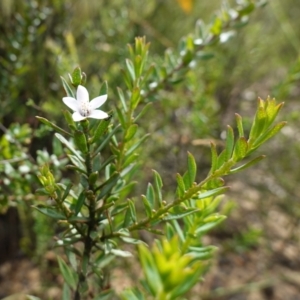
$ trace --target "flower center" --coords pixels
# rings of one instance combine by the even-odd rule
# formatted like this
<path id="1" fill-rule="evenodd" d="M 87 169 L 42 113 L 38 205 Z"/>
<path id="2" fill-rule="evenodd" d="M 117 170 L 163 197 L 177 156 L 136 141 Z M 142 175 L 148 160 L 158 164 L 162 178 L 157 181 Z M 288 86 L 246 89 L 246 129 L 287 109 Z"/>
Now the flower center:
<path id="1" fill-rule="evenodd" d="M 79 113 L 84 117 L 85 117 L 89 116 L 91 112 L 90 103 L 85 101 L 82 101 L 80 106 L 79 109 Z"/>

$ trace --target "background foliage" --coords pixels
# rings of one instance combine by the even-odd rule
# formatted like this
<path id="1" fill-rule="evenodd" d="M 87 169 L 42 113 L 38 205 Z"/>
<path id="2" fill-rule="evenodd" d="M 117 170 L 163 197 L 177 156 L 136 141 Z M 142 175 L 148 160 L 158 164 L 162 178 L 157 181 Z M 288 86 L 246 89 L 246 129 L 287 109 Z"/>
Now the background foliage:
<path id="1" fill-rule="evenodd" d="M 297 235 L 299 214 L 298 203 L 299 193 L 296 188 L 299 177 L 299 138 L 297 133 L 299 114 L 298 106 L 299 55 L 299 6 L 296 0 L 279 1 L 273 0 L 264 7 L 256 10 L 251 14 L 249 24 L 239 29 L 229 42 L 221 43 L 205 56 L 187 76 L 187 80 L 173 89 L 168 89 L 159 95 L 160 101 L 155 102 L 148 118 L 142 120 L 141 126 L 151 133 L 151 140 L 143 154 L 148 159 L 139 175 L 145 182 L 136 189 L 135 195 L 143 193 L 152 175 L 150 170 L 156 168 L 166 179 L 164 183 L 166 189 L 174 189 L 174 174 L 185 169 L 187 149 L 194 153 L 197 161 L 199 178 L 209 170 L 209 141 L 214 140 L 221 145 L 223 130 L 227 124 L 233 124 L 235 111 L 252 118 L 258 95 L 265 99 L 269 94 L 286 103 L 284 119 L 290 122 L 281 135 L 264 149 L 270 159 L 237 178 L 232 178 L 233 185 L 231 198 L 226 200 L 223 210 L 232 212 L 232 220 L 210 236 L 212 240 L 219 239 L 221 256 L 231 253 L 250 255 L 253 248 L 259 246 L 264 259 L 263 277 L 270 278 L 272 261 L 290 262 L 294 268 L 299 269 L 299 263 L 293 254 L 299 250 L 299 241 Z M 34 192 L 38 186 L 36 160 L 39 166 L 50 160 L 52 170 L 59 176 L 65 165 L 57 160 L 63 158 L 62 148 L 44 127 L 39 125 L 34 116 L 38 114 L 55 120 L 58 125 L 63 123 L 61 116 L 63 107 L 61 98 L 64 93 L 59 79 L 79 65 L 88 76 L 88 90 L 95 95 L 104 79 L 109 82 L 109 101 L 117 103 L 116 87 L 121 84 L 119 71 L 127 54 L 126 43 L 133 43 L 136 36 L 146 36 L 151 43 L 151 59 L 159 64 L 166 48 L 177 49 L 179 40 L 193 31 L 196 22 L 200 17 L 206 23 L 212 20 L 213 13 L 222 5 L 222 1 L 149 1 L 145 3 L 137 0 L 127 1 L 62 1 L 58 0 L 38 1 L 3 0 L 0 4 L 0 29 L 1 33 L 0 50 L 1 144 L 0 162 L 1 180 L 1 210 L 4 214 L 9 206 L 17 206 L 21 223 L 22 238 L 21 245 L 22 251 L 37 260 L 42 260 L 44 251 L 52 247 L 53 242 L 49 238 L 55 230 L 55 226 L 42 216 L 31 212 L 30 207 L 35 199 Z M 275 229 L 273 220 L 279 218 L 279 228 L 287 227 L 287 231 L 282 232 Z M 240 217 L 246 212 L 250 216 L 246 220 Z"/>

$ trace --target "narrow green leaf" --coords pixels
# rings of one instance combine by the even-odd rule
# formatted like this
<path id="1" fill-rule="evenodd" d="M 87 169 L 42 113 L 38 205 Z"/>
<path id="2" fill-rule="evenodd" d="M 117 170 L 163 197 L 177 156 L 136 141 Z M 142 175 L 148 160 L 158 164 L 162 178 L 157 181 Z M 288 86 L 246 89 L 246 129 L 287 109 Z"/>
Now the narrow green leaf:
<path id="1" fill-rule="evenodd" d="M 147 217 L 151 217 L 152 215 L 152 209 L 150 204 L 146 197 L 146 196 L 143 195 L 141 196 L 144 206 Z"/>
<path id="2" fill-rule="evenodd" d="M 129 227 L 133 222 L 131 217 L 131 213 L 129 205 L 129 202 L 128 205 L 125 215 L 122 227 L 125 228 Z"/>
<path id="3" fill-rule="evenodd" d="M 103 197 L 108 195 L 109 193 L 113 188 L 119 179 L 120 178 L 120 174 L 118 172 L 114 172 L 111 177 L 106 181 L 98 187 L 97 186 L 96 190 L 100 190 L 100 192 L 97 198 L 97 200 L 101 199 Z"/>
<path id="4" fill-rule="evenodd" d="M 129 156 L 130 155 L 145 141 L 150 135 L 151 134 L 147 134 L 145 135 L 137 142 L 126 152 L 125 157 Z"/>
<path id="5" fill-rule="evenodd" d="M 131 107 L 133 111 L 137 106 L 139 102 L 141 97 L 140 96 L 140 89 L 137 87 L 135 87 L 132 92 L 131 98 L 130 101 Z"/>
<path id="6" fill-rule="evenodd" d="M 55 136 L 59 139 L 61 143 L 67 147 L 76 157 L 77 155 L 77 158 L 83 162 L 84 162 L 84 160 L 81 156 L 78 151 L 76 151 L 69 141 L 66 140 L 63 136 L 58 133 L 55 133 Z"/>
<path id="7" fill-rule="evenodd" d="M 137 218 L 135 206 L 133 201 L 132 200 L 128 200 L 130 214 L 131 218 L 134 223 L 137 221 Z"/>
<path id="8" fill-rule="evenodd" d="M 196 234 L 202 233 L 200 234 L 202 234 L 210 230 L 215 227 L 225 219 L 226 219 L 226 216 L 224 216 L 220 215 L 215 221 L 212 221 L 207 223 L 203 225 L 198 228 L 197 229 L 195 233 Z"/>
<path id="9" fill-rule="evenodd" d="M 121 101 L 121 103 L 123 107 L 125 114 L 128 110 L 126 103 L 125 97 L 123 92 L 118 86 L 117 90 L 119 97 L 119 98 Z"/>
<path id="10" fill-rule="evenodd" d="M 185 191 L 185 186 L 184 181 L 182 177 L 178 172 L 176 175 L 177 184 L 177 188 L 176 193 L 180 198 L 184 195 Z"/>
<path id="11" fill-rule="evenodd" d="M 121 109 L 116 106 L 115 109 L 117 113 L 118 117 L 118 119 L 122 127 L 122 128 L 126 129 L 127 128 L 127 124 L 125 119 L 125 115 Z"/>
<path id="12" fill-rule="evenodd" d="M 161 291 L 163 288 L 163 283 L 161 282 L 161 278 L 157 269 L 155 263 L 154 259 L 151 253 L 147 248 L 145 245 L 141 244 L 142 245 L 138 245 L 139 254 L 139 258 L 142 266 L 143 271 L 147 280 L 148 285 L 150 289 L 150 291 L 153 296 L 157 295 L 157 291 Z"/>
<path id="13" fill-rule="evenodd" d="M 64 220 L 67 218 L 64 215 L 59 212 L 54 208 L 38 206 L 32 206 L 32 207 L 40 212 L 45 215 L 54 219 L 60 220 Z"/>
<path id="14" fill-rule="evenodd" d="M 74 142 L 75 144 L 82 153 L 86 154 L 88 151 L 87 142 L 85 134 L 83 132 L 79 130 L 75 130 L 74 135 Z"/>
<path id="15" fill-rule="evenodd" d="M 118 124 L 116 127 L 112 129 L 103 141 L 95 151 L 95 154 L 94 155 L 98 154 L 102 149 L 106 146 L 113 136 L 117 131 L 120 127 Z"/>
<path id="16" fill-rule="evenodd" d="M 229 174 L 234 174 L 252 166 L 256 164 L 267 156 L 263 155 L 260 155 L 262 156 L 257 157 L 246 163 L 238 167 L 231 170 L 230 170 Z"/>
<path id="17" fill-rule="evenodd" d="M 162 206 L 162 200 L 163 202 L 162 194 L 161 190 L 163 186 L 163 183 L 161 177 L 158 172 L 157 173 L 154 169 L 153 171 L 154 175 L 154 186 L 156 194 L 157 199 L 160 207 Z"/>
<path id="18" fill-rule="evenodd" d="M 73 164 L 79 169 L 81 170 L 80 172 L 84 174 L 86 174 L 86 167 L 81 160 L 80 161 L 78 157 L 74 155 L 68 154 L 68 156 Z"/>
<path id="19" fill-rule="evenodd" d="M 100 121 L 97 126 L 93 133 L 93 135 L 90 141 L 90 144 L 92 144 L 96 142 L 107 132 L 110 122 L 111 118 L 107 119 L 105 119 Z"/>
<path id="20" fill-rule="evenodd" d="M 234 146 L 234 133 L 232 127 L 231 128 L 228 124 L 227 128 L 226 143 L 225 150 L 226 148 L 225 161 L 228 161 L 230 159 L 233 152 Z"/>
<path id="21" fill-rule="evenodd" d="M 264 143 L 269 139 L 279 132 L 279 131 L 288 123 L 284 121 L 277 124 L 271 128 L 259 137 L 253 144 L 251 148 L 251 152 L 250 150 L 249 153 L 253 152 L 253 150 L 254 150 L 260 146 Z"/>
<path id="22" fill-rule="evenodd" d="M 187 190 L 191 187 L 192 187 L 193 182 L 192 182 L 190 177 L 188 171 L 186 171 L 183 176 L 182 178 L 185 186 L 185 190 Z"/>
<path id="23" fill-rule="evenodd" d="M 188 171 L 190 179 L 191 184 L 192 183 L 195 182 L 197 171 L 197 167 L 195 159 L 191 153 L 189 151 L 188 154 Z"/>
<path id="24" fill-rule="evenodd" d="M 236 162 L 242 159 L 246 156 L 248 148 L 248 144 L 246 139 L 244 138 L 246 137 L 240 137 L 237 141 L 235 145 L 235 146 L 232 158 L 234 162 L 235 160 Z"/>
<path id="25" fill-rule="evenodd" d="M 214 196 L 222 194 L 226 192 L 229 188 L 230 187 L 224 186 L 226 187 L 221 187 L 211 190 L 203 192 L 201 192 L 198 194 L 196 199 L 192 198 L 192 200 L 199 200 Z"/>
<path id="26" fill-rule="evenodd" d="M 42 123 L 50 127 L 58 132 L 62 134 L 64 134 L 68 136 L 72 136 L 72 134 L 66 131 L 53 123 L 42 117 L 36 116 L 37 119 Z"/>
<path id="27" fill-rule="evenodd" d="M 129 73 L 132 81 L 134 82 L 136 79 L 136 77 L 134 67 L 132 61 L 128 59 L 126 59 L 126 66 Z"/>
<path id="28" fill-rule="evenodd" d="M 64 261 L 64 260 L 59 257 L 57 257 L 60 270 L 60 271 L 64 278 L 67 283 L 71 288 L 76 289 L 77 281 L 78 281 L 78 277 L 76 273 L 70 268 L 69 267 Z"/>
<path id="29" fill-rule="evenodd" d="M 180 219 L 187 216 L 192 214 L 200 210 L 197 208 L 188 208 L 183 211 L 178 213 L 173 213 L 169 212 L 167 216 L 162 219 L 165 221 L 167 221 Z"/>
<path id="30" fill-rule="evenodd" d="M 72 186 L 73 185 L 72 182 L 69 182 L 66 187 L 64 191 L 64 193 L 61 200 L 63 202 L 67 197 L 68 196 Z"/>
<path id="31" fill-rule="evenodd" d="M 218 156 L 216 146 L 216 144 L 211 142 L 211 168 L 210 173 L 212 173 L 217 170 L 218 164 Z"/>
<path id="32" fill-rule="evenodd" d="M 75 207 L 75 215 L 77 216 L 81 209 L 84 203 L 86 197 L 85 195 L 85 191 L 82 191 L 79 196 L 76 202 Z"/>
<path id="33" fill-rule="evenodd" d="M 125 142 L 127 142 L 131 140 L 133 138 L 137 131 L 138 127 L 138 125 L 136 124 L 132 124 L 128 129 L 125 136 Z"/>
<path id="34" fill-rule="evenodd" d="M 71 299 L 71 292 L 70 287 L 66 284 L 68 283 L 64 283 L 63 285 L 62 296 L 62 300 L 67 300 Z"/>
<path id="35" fill-rule="evenodd" d="M 146 197 L 152 209 L 156 208 L 155 207 L 155 195 L 153 187 L 150 182 L 149 184 L 148 182 L 148 185 L 146 193 Z"/>
<path id="36" fill-rule="evenodd" d="M 148 110 L 153 104 L 154 103 L 150 102 L 148 103 L 144 106 L 139 114 L 135 117 L 134 122 L 137 122 L 141 117 L 145 115 L 145 114 Z"/>
<path id="37" fill-rule="evenodd" d="M 66 93 L 68 97 L 76 98 L 75 97 L 73 91 L 69 85 L 63 77 L 61 77 L 62 83 Z"/>
<path id="38" fill-rule="evenodd" d="M 110 253 L 114 254 L 115 256 L 122 257 L 131 257 L 132 255 L 129 251 L 125 251 L 120 249 L 111 249 Z"/>
<path id="39" fill-rule="evenodd" d="M 244 132 L 243 128 L 242 117 L 238 114 L 237 113 L 235 114 L 236 118 L 237 126 L 239 134 L 239 137 L 244 137 Z"/>

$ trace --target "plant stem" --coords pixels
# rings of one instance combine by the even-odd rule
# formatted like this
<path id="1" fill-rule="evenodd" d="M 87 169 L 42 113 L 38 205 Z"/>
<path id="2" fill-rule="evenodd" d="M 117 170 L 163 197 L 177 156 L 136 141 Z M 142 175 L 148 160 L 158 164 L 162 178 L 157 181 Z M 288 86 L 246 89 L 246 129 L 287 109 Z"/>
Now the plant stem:
<path id="1" fill-rule="evenodd" d="M 87 191 L 86 195 L 89 205 L 87 205 L 89 212 L 89 220 L 87 224 L 87 231 L 84 237 L 84 249 L 80 267 L 79 272 L 79 277 L 75 293 L 74 300 L 81 300 L 81 287 L 85 284 L 87 276 L 89 263 L 92 250 L 93 246 L 93 241 L 91 237 L 91 234 L 95 227 L 96 223 L 95 204 L 96 206 L 95 195 L 95 189 L 93 185 L 89 183 L 88 191 Z M 85 161 L 87 172 L 88 179 L 92 172 L 92 163 L 90 145 L 91 144 L 87 143 L 88 150 L 85 159 Z M 89 141 L 89 136 L 88 132 L 89 128 L 88 121 L 84 120 L 82 123 L 84 133 L 87 141 Z"/>

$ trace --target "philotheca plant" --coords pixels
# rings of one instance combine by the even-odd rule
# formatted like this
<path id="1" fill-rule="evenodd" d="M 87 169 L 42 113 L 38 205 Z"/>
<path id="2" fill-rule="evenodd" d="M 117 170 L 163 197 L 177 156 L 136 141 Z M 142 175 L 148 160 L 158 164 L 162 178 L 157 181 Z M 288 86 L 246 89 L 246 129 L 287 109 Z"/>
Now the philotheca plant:
<path id="1" fill-rule="evenodd" d="M 137 245 L 137 255 L 145 276 L 140 285 L 124 291 L 118 296 L 124 299 L 175 299 L 186 294 L 202 277 L 207 268 L 207 261 L 212 257 L 215 247 L 204 245 L 201 240 L 204 234 L 224 220 L 226 216 L 218 214 L 217 210 L 223 194 L 228 190 L 223 177 L 227 175 L 237 173 L 259 162 L 266 156 L 249 157 L 263 144 L 272 137 L 284 126 L 286 122 L 274 123 L 283 103 L 276 104 L 275 99 L 258 100 L 257 110 L 250 131 L 249 136 L 245 136 L 242 117 L 236 113 L 237 137 L 232 127 L 228 126 L 224 149 L 219 154 L 215 144 L 211 142 L 211 167 L 209 173 L 200 182 L 196 182 L 197 168 L 195 158 L 191 153 L 187 153 L 187 171 L 182 175 L 176 174 L 177 186 L 171 199 L 164 196 L 163 179 L 158 172 L 153 171 L 153 184 L 149 183 L 144 195 L 137 197 L 133 197 L 133 187 L 138 184 L 134 176 L 141 162 L 140 149 L 149 137 L 149 133 L 142 136 L 138 121 L 145 115 L 161 89 L 175 81 L 182 80 L 196 56 L 203 53 L 205 46 L 217 41 L 222 33 L 241 20 L 253 7 L 253 2 L 248 3 L 243 10 L 239 8 L 236 13 L 224 14 L 209 28 L 202 28 L 200 36 L 189 37 L 183 43 L 179 56 L 168 54 L 165 67 L 148 66 L 147 60 L 149 45 L 144 38 L 136 38 L 134 45 L 128 47 L 130 57 L 126 62 L 123 72 L 126 91 L 118 88 L 117 93 L 120 100 L 114 106 L 109 100 L 107 83 L 103 82 L 99 95 L 89 101 L 89 93 L 85 87 L 86 77 L 78 66 L 70 76 L 70 83 L 62 77 L 62 83 L 66 93 L 62 100 L 73 112 L 66 109 L 63 114 L 69 129 L 65 129 L 42 117 L 36 118 L 56 132 L 55 137 L 61 142 L 70 161 L 66 168 L 73 172 L 76 179 L 58 183 L 47 163 L 40 169 L 39 180 L 44 187 L 36 191 L 49 199 L 48 204 L 36 205 L 35 209 L 59 222 L 64 229 L 57 238 L 57 245 L 63 247 L 67 258 L 58 257 L 60 270 L 65 280 L 63 291 L 63 299 L 111 299 L 116 296 L 109 282 L 112 261 L 117 257 L 125 258 L 133 255 L 124 244 Z M 139 231 L 146 231 L 158 237 L 150 248 L 138 235 Z M 106 102 L 107 113 L 98 108 Z M 143 210 L 138 212 L 138 203 L 143 203 Z"/>

